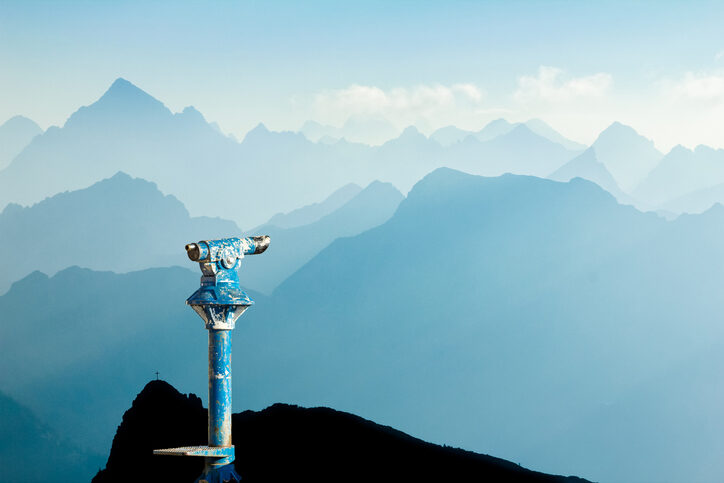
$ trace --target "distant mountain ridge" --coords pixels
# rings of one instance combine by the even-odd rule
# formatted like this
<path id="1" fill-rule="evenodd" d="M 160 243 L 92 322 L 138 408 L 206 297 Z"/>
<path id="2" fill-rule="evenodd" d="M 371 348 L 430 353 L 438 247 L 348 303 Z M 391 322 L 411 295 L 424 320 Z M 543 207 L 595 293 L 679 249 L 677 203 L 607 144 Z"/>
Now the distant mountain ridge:
<path id="1" fill-rule="evenodd" d="M 293 228 L 309 224 L 314 222 L 338 209 L 350 200 L 363 189 L 354 183 L 350 183 L 337 190 L 321 202 L 312 204 L 299 208 L 288 213 L 279 213 L 270 218 L 267 224 L 276 226 L 280 228 Z"/>
<path id="2" fill-rule="evenodd" d="M 531 146 L 516 144 L 509 146 L 497 139 L 467 146 L 462 152 L 453 146 L 448 149 L 410 129 L 379 147 L 340 141 L 330 143 L 312 143 L 300 133 L 270 131 L 261 124 L 247 134 L 241 143 L 221 133 L 216 125 L 207 122 L 198 111 L 190 107 L 174 114 L 159 101 L 124 79 L 117 79 L 97 101 L 73 113 L 63 127 L 50 129 L 33 139 L 0 174 L 0 210 L 10 203 L 29 205 L 64 191 L 82 188 L 121 171 L 156 183 L 162 192 L 175 195 L 193 215 L 203 214 L 234 220 L 246 227 L 259 225 L 275 214 L 313 203 L 334 190 L 349 183 L 365 186 L 375 180 L 392 183 L 403 193 L 428 172 L 441 166 L 472 170 L 479 174 L 496 175 L 505 172 L 525 172 L 527 166 L 559 167 L 576 154 L 538 135 L 527 136 Z M 535 153 L 536 163 L 530 160 L 531 153 Z M 352 123 L 368 121 L 352 119 Z M 43 172 L 42 178 L 32 175 Z"/>
<path id="3" fill-rule="evenodd" d="M 0 214 L 0 248 L 9 252 L 20 250 L 33 256 L 9 257 L 0 276 L 0 294 L 9 288 L 11 283 L 37 269 L 52 274 L 66 267 L 77 265 L 95 269 L 125 272 L 149 267 L 166 266 L 186 263 L 181 249 L 186 243 L 204 238 L 238 236 L 242 231 L 231 221 L 201 217 L 191 218 L 183 204 L 171 195 L 164 196 L 154 184 L 119 172 L 112 177 L 81 190 L 59 194 L 30 207 L 24 208 L 17 205 L 8 205 Z M 169 247 L 178 247 L 175 252 Z"/>
<path id="4" fill-rule="evenodd" d="M 625 194 L 619 187 L 613 177 L 604 164 L 597 160 L 594 148 L 589 148 L 580 155 L 549 175 L 548 178 L 557 181 L 567 182 L 574 178 L 579 177 L 593 182 L 613 195 L 620 203 L 627 204 L 632 204 L 631 197 Z"/>
<path id="5" fill-rule="evenodd" d="M 102 463 L 101 455 L 82 450 L 72 443 L 58 434 L 42 422 L 29 410 L 4 393 L 0 391 L 0 480 L 9 482 L 18 481 L 33 483 L 84 481 L 91 477 L 96 466 Z M 30 454 L 33 458 L 32 464 L 28 464 Z"/>
<path id="6" fill-rule="evenodd" d="M 638 134 L 634 129 L 619 122 L 615 122 L 601 132 L 589 149 L 594 150 L 596 159 L 603 164 L 619 186 L 624 192 L 631 193 L 639 184 L 655 167 L 661 160 L 663 156 L 655 147 L 652 141 Z"/>
<path id="7" fill-rule="evenodd" d="M 585 482 L 580 478 L 549 475 L 525 469 L 513 463 L 489 456 L 427 443 L 395 430 L 352 415 L 327 408 L 304 408 L 282 404 L 276 404 L 259 412 L 247 411 L 232 415 L 233 441 L 236 448 L 235 468 L 245 482 L 274 481 L 479 481 L 514 482 Z M 205 443 L 206 412 L 201 405 L 201 400 L 192 394 L 185 396 L 164 381 L 152 381 L 147 384 L 124 415 L 115 437 L 106 468 L 95 476 L 93 483 L 107 483 L 134 480 L 142 473 L 151 481 L 190 481 L 201 473 L 203 466 L 202 458 L 180 458 L 153 456 L 152 449 Z"/>
<path id="8" fill-rule="evenodd" d="M 60 434 L 80 447 L 106 454 L 110 447 L 114 429 L 133 397 L 157 371 L 166 379 L 198 394 L 207 394 L 207 333 L 201 320 L 183 301 L 199 286 L 200 271 L 189 261 L 182 267 L 157 268 L 121 274 L 70 267 L 50 277 L 39 272 L 34 272 L 12 286 L 9 292 L 0 296 L 0 311 L 6 315 L 0 321 L 0 366 L 4 389 Z M 266 299 L 262 294 L 246 289 L 258 305 L 264 305 Z M 22 319 L 22 324 L 11 322 Z"/>
<path id="9" fill-rule="evenodd" d="M 23 116 L 14 116 L 0 126 L 0 170 L 9 165 L 13 158 L 19 154 L 30 142 L 36 136 L 43 132 L 41 128 L 33 121 Z"/>
<path id="10" fill-rule="evenodd" d="M 250 257 L 244 260 L 244 268 L 240 274 L 241 280 L 247 286 L 269 294 L 282 282 L 324 248 L 338 238 L 356 235 L 385 222 L 391 217 L 404 197 L 393 185 L 376 181 L 370 184 L 341 206 L 332 212 L 309 224 L 285 229 L 269 224 L 258 227 L 245 235 L 265 234 L 271 236 L 272 244 L 263 257 Z"/>
<path id="11" fill-rule="evenodd" d="M 706 146 L 699 146 L 694 150 L 690 150 L 682 146 L 676 146 L 670 152 L 666 154 L 658 165 L 636 189 L 634 196 L 656 205 L 662 205 L 677 209 L 679 208 L 674 200 L 701 191 L 706 190 L 724 182 L 724 150 L 720 149 L 716 150 Z M 685 212 L 693 208 L 699 212 L 709 208 L 713 202 L 723 202 L 724 198 L 715 196 L 710 199 L 711 203 L 707 203 L 706 197 L 690 206 L 685 203 L 681 207 Z"/>
<path id="12" fill-rule="evenodd" d="M 587 148 L 585 145 L 569 140 L 556 131 L 540 119 L 531 119 L 523 123 L 511 123 L 504 119 L 497 119 L 489 123 L 483 128 L 477 132 L 463 130 L 453 126 L 447 126 L 434 131 L 429 137 L 443 146 L 449 146 L 463 140 L 468 136 L 472 136 L 483 142 L 488 141 L 502 135 L 506 134 L 519 125 L 524 125 L 536 134 L 556 143 L 571 151 L 581 151 Z"/>
<path id="13" fill-rule="evenodd" d="M 441 168 L 419 182 L 387 223 L 360 235 L 335 241 L 278 287 L 268 305 L 258 307 L 243 339 L 236 345 L 238 366 L 265 369 L 245 372 L 235 380 L 235 390 L 255 409 L 279 400 L 304 405 L 325 404 L 388 424 L 425 439 L 497 454 L 549 472 L 579 473 L 601 481 L 685 480 L 696 473 L 701 481 L 717 481 L 721 475 L 709 449 L 713 442 L 698 433 L 693 422 L 712 417 L 724 400 L 724 392 L 692 400 L 689 410 L 662 409 L 646 426 L 656 426 L 661 436 L 656 446 L 645 446 L 649 435 L 634 429 L 630 419 L 645 418 L 636 395 L 642 384 L 664 400 L 678 394 L 681 382 L 661 379 L 666 370 L 699 353 L 724 334 L 716 315 L 723 310 L 718 292 L 724 281 L 724 272 L 710 268 L 724 265 L 724 209 L 668 222 L 654 214 L 619 205 L 611 195 L 590 182 L 579 179 L 561 183 L 524 176 L 479 177 Z M 687 464 L 677 458 L 679 435 L 685 435 Z M 688 389 L 703 394 L 710 385 L 693 385 Z M 474 429 L 465 415 L 477 414 Z M 272 340 L 274 348 L 254 349 Z M 643 343 L 656 351 L 640 352 Z"/>
<path id="14" fill-rule="evenodd" d="M 280 401 L 308 406 L 329 406 L 389 425 L 426 440 L 498 455 L 547 472 L 581 474 L 601 481 L 719 481 L 723 475 L 718 464 L 724 421 L 716 416 L 724 401 L 724 391 L 715 374 L 724 363 L 715 341 L 724 339 L 724 331 L 716 315 L 724 310 L 719 292 L 724 282 L 724 263 L 724 209 L 714 208 L 701 215 L 681 216 L 672 222 L 617 203 L 612 196 L 591 182 L 577 179 L 564 183 L 513 174 L 490 179 L 441 168 L 419 182 L 387 222 L 356 236 L 336 239 L 267 296 L 250 291 L 257 304 L 245 314 L 234 333 L 234 402 L 258 410 Z M 107 448 L 113 427 L 142 383 L 156 371 L 183 390 L 205 395 L 206 365 L 205 329 L 198 318 L 182 301 L 198 286 L 199 273 L 177 267 L 120 274 L 69 268 L 51 278 L 35 272 L 14 285 L 0 300 L 4 324 L 0 324 L 0 369 L 12 394 L 69 438 Z M 710 367 L 705 377 L 687 378 L 691 368 Z M 243 262 L 242 280 L 252 264 L 270 253 Z M 648 436 L 652 427 L 660 437 L 653 446 Z"/>

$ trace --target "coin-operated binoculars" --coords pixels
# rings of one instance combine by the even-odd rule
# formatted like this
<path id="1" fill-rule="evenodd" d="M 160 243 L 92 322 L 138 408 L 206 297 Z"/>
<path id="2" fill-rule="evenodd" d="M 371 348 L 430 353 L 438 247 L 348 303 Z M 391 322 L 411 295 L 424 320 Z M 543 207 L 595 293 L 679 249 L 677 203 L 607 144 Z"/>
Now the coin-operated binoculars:
<path id="1" fill-rule="evenodd" d="M 244 256 L 263 253 L 269 245 L 271 239 L 267 236 L 232 238 L 202 241 L 186 245 L 187 254 L 190 259 L 199 263 L 202 273 L 200 288 L 185 301 L 203 319 L 208 330 L 209 363 L 208 370 L 209 383 L 208 402 L 208 446 L 194 446 L 154 450 L 156 455 L 204 456 L 206 460 L 204 472 L 195 482 L 200 483 L 218 483 L 241 480 L 232 463 L 235 457 L 231 434 L 232 397 L 231 386 L 231 333 L 236 321 L 248 307 L 254 303 L 239 286 L 238 269 Z"/>

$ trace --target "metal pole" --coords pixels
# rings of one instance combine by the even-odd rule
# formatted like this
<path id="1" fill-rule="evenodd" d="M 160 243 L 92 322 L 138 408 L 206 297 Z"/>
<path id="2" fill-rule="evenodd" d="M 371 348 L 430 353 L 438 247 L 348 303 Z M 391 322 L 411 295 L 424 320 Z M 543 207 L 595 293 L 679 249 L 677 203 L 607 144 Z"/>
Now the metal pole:
<path id="1" fill-rule="evenodd" d="M 208 399 L 209 403 L 208 410 L 208 444 L 212 447 L 230 447 L 232 443 L 231 436 L 232 392 L 231 367 L 232 335 L 230 330 L 223 330 L 209 329 L 209 375 Z M 206 458 L 207 467 L 217 467 L 218 458 Z"/>

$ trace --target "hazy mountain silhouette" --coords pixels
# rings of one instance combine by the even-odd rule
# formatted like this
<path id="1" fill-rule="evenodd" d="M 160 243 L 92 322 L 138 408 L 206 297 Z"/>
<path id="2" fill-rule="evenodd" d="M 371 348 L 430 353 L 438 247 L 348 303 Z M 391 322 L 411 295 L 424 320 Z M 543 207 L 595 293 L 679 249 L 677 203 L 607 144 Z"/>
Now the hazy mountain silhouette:
<path id="1" fill-rule="evenodd" d="M 0 278 L 0 294 L 9 288 L 11 283 L 36 270 L 51 274 L 61 269 L 75 265 L 101 270 L 128 271 L 157 266 L 182 265 L 187 260 L 183 251 L 178 249 L 190 241 L 227 236 L 237 236 L 242 232 L 233 221 L 203 217 L 191 218 L 181 202 L 171 195 L 164 196 L 154 184 L 141 179 L 134 179 L 121 172 L 111 177 L 82 190 L 59 194 L 27 208 L 11 204 L 0 215 L 0 248 L 8 253 L 33 254 L 12 256 L 6 258 Z"/>
<path id="2" fill-rule="evenodd" d="M 676 146 L 668 153 L 634 192 L 634 196 L 656 206 L 660 205 L 667 206 L 676 211 L 687 211 L 700 212 L 706 210 L 715 202 L 722 202 L 724 198 L 720 198 L 716 189 L 708 190 L 724 182 L 724 150 L 720 149 L 716 150 L 702 145 L 692 151 L 682 146 Z M 676 200 L 682 198 L 681 202 Z"/>
<path id="3" fill-rule="evenodd" d="M 631 204 L 631 197 L 622 192 L 609 172 L 603 164 L 596 159 L 595 149 L 589 148 L 581 154 L 548 176 L 551 180 L 566 182 L 574 178 L 579 177 L 591 181 L 595 183 L 613 195 L 620 203 Z"/>
<path id="4" fill-rule="evenodd" d="M 362 191 L 362 188 L 353 183 L 349 183 L 334 192 L 322 201 L 318 203 L 314 203 L 294 210 L 288 213 L 279 213 L 270 218 L 267 224 L 282 228 L 292 228 L 309 224 L 314 222 L 338 209 Z"/>
<path id="5" fill-rule="evenodd" d="M 528 470 L 508 461 L 459 449 L 427 443 L 386 426 L 382 426 L 350 414 L 323 407 L 305 408 L 282 404 L 276 404 L 259 412 L 247 411 L 232 415 L 233 441 L 236 448 L 235 468 L 245 482 L 287 481 L 409 481 L 584 482 L 581 478 L 549 475 Z M 183 395 L 165 381 L 152 381 L 138 394 L 131 407 L 124 415 L 115 437 L 106 468 L 93 479 L 93 483 L 105 483 L 146 479 L 150 481 L 191 481 L 199 475 L 203 467 L 203 458 L 153 456 L 154 449 L 206 443 L 206 413 L 199 398 L 193 394 Z"/>
<path id="6" fill-rule="evenodd" d="M 6 167 L 12 160 L 16 156 L 28 145 L 33 138 L 43 131 L 34 121 L 22 116 L 14 116 L 0 126 L 0 170 Z"/>
<path id="7" fill-rule="evenodd" d="M 596 140 L 589 149 L 594 151 L 596 159 L 606 167 L 613 177 L 617 184 L 624 192 L 629 193 L 650 173 L 659 162 L 663 156 L 654 146 L 652 141 L 638 134 L 633 128 L 614 121 L 610 126 L 600 133 Z"/>
<path id="8" fill-rule="evenodd" d="M 0 391 L 0 482 L 51 482 L 88 481 L 103 461 L 101 454 L 94 454 L 83 450 L 58 434 L 39 420 L 31 411 Z"/>
<path id="9" fill-rule="evenodd" d="M 485 126 L 479 131 L 473 134 L 477 139 L 484 142 L 509 133 L 517 125 L 501 118 L 492 121 Z"/>
<path id="10" fill-rule="evenodd" d="M 352 142 L 363 143 L 370 145 L 379 145 L 400 135 L 400 131 L 387 120 L 377 117 L 361 116 L 357 115 L 349 118 L 342 127 L 339 128 L 327 125 L 323 125 L 315 121 L 307 121 L 299 130 L 306 138 L 313 142 L 324 142 L 328 144 L 334 140 L 345 139 Z"/>
<path id="11" fill-rule="evenodd" d="M 716 204 L 720 204 L 724 202 L 724 183 L 715 186 L 684 195 L 662 204 L 661 207 L 664 210 L 676 213 L 700 213 L 709 209 Z"/>
<path id="12" fill-rule="evenodd" d="M 557 169 L 574 157 L 576 153 L 565 149 L 560 145 L 536 134 L 523 124 L 516 125 L 507 132 L 484 142 L 479 141 L 477 137 L 467 137 L 461 142 L 452 146 L 448 150 L 448 156 L 451 161 L 447 166 L 473 174 L 478 174 L 488 176 L 497 176 L 504 173 L 527 174 L 538 176 L 545 176 Z"/>
<path id="13" fill-rule="evenodd" d="M 385 222 L 391 217 L 404 197 L 395 187 L 388 183 L 373 182 L 346 203 L 333 212 L 310 224 L 292 228 L 280 228 L 271 224 L 263 225 L 255 229 L 247 235 L 263 234 L 271 236 L 272 244 L 262 257 L 249 257 L 243 261 L 244 267 L 240 275 L 245 285 L 269 294 L 284 280 L 337 238 L 356 235 Z"/>
<path id="14" fill-rule="evenodd" d="M 33 139 L 0 174 L 0 209 L 12 202 L 26 206 L 63 191 L 79 189 L 121 171 L 156 183 L 162 192 L 176 196 L 193 215 L 211 215 L 233 220 L 248 228 L 264 222 L 276 213 L 287 212 L 312 203 L 349 182 L 364 186 L 375 180 L 392 183 L 404 193 L 423 176 L 437 167 L 446 166 L 489 175 L 507 172 L 546 175 L 577 154 L 536 135 L 518 136 L 511 129 L 507 143 L 500 137 L 487 142 L 455 145 L 445 148 L 411 128 L 381 146 L 370 146 L 343 141 L 328 144 L 311 142 L 299 133 L 270 131 L 261 124 L 247 134 L 241 143 L 222 133 L 191 106 L 175 115 L 159 101 L 124 79 L 117 79 L 96 102 L 73 113 L 62 128 L 53 127 Z M 377 123 L 374 119 L 351 118 L 345 126 L 353 130 L 355 123 Z M 534 171 L 525 171 L 531 158 Z"/>
<path id="15" fill-rule="evenodd" d="M 309 120 L 305 122 L 299 130 L 307 139 L 313 142 L 318 142 L 323 138 L 327 137 L 335 140 L 337 132 L 337 128 L 327 125 L 323 125 L 316 121 Z"/>
<path id="16" fill-rule="evenodd" d="M 651 433 L 629 432 L 630 421 L 652 415 L 628 403 L 639 386 L 722 338 L 724 330 L 716 315 L 724 308 L 717 291 L 724 283 L 724 272 L 710 269 L 724 264 L 724 208 L 670 222 L 616 203 L 613 197 L 592 183 L 578 179 L 565 184 L 520 175 L 485 179 L 441 168 L 418 183 L 388 222 L 357 236 L 337 240 L 279 286 L 269 304 L 255 311 L 235 347 L 236 391 L 254 409 L 279 401 L 308 405 L 327 405 L 397 427 L 417 437 L 499 455 L 545 471 L 582 474 L 605 481 L 686 480 L 689 474 L 706 474 L 708 482 L 720 479 L 716 457 L 724 445 L 687 433 L 690 460 L 677 459 L 676 430 L 688 416 L 666 408 L 657 413 L 657 445 L 650 445 Z M 714 399 L 691 400 L 690 412 L 702 411 L 715 419 L 724 397 L 717 392 Z M 663 398 L 680 388 L 664 379 L 656 380 L 656 394 Z M 621 406 L 612 417 L 595 418 L 613 404 Z M 611 449 L 614 434 L 627 434 Z M 601 465 L 616 455 L 617 464 Z"/>
<path id="17" fill-rule="evenodd" d="M 712 344 L 724 336 L 724 329 L 716 315 L 724 310 L 719 292 L 724 282 L 724 256 L 724 208 L 670 221 L 617 204 L 612 196 L 590 182 L 577 179 L 563 183 L 523 176 L 483 178 L 441 168 L 419 182 L 387 223 L 356 236 L 336 240 L 279 286 L 271 298 L 259 297 L 234 330 L 234 397 L 237 405 L 258 410 L 280 401 L 308 406 L 329 406 L 394 426 L 416 437 L 498 455 L 546 472 L 584 475 L 606 481 L 689 481 L 692 474 L 710 482 L 722 479 L 717 459 L 724 446 L 718 437 L 690 429 L 705 420 L 717 420 L 724 396 L 701 377 L 684 384 L 687 361 L 698 358 L 717 369 L 723 360 Z M 200 320 L 182 301 L 198 286 L 198 273 L 178 268 L 149 270 L 121 275 L 73 268 L 49 278 L 36 273 L 15 284 L 0 301 L 4 322 L 0 329 L 0 369 L 12 394 L 74 441 L 105 447 L 128 399 L 155 369 L 184 390 L 206 394 L 206 337 Z M 686 434 L 687 458 L 678 458 L 682 434 Z M 679 366 L 682 376 L 670 380 L 661 376 Z M 646 409 L 657 398 L 677 402 Z M 649 432 L 632 430 L 656 426 L 656 445 Z M 682 390 L 707 396 L 683 400 Z"/>
<path id="18" fill-rule="evenodd" d="M 565 148 L 572 151 L 580 151 L 586 149 L 586 145 L 576 142 L 566 138 L 556 131 L 546 123 L 540 119 L 534 118 L 525 122 L 525 125 L 535 133 L 561 145 Z"/>
<path id="19" fill-rule="evenodd" d="M 428 137 L 444 147 L 446 147 L 458 143 L 467 137 L 473 135 L 473 132 L 461 129 L 455 126 L 446 126 L 436 130 Z"/>
<path id="20" fill-rule="evenodd" d="M 82 107 L 72 115 L 61 128 L 52 127 L 34 139 L 0 174 L 0 208 L 11 202 L 27 205 L 63 191 L 79 189 L 121 171 L 156 182 L 163 191 L 194 202 L 192 211 L 203 212 L 206 207 L 197 192 L 209 192 L 198 185 L 198 173 L 224 173 L 229 160 L 235 158 L 239 145 L 206 122 L 196 109 L 188 108 L 181 113 L 173 114 L 162 103 L 124 79 L 117 79 L 103 96 L 90 106 Z M 216 213 L 207 209 L 205 213 Z M 215 199 L 206 203 L 216 203 Z"/>
<path id="21" fill-rule="evenodd" d="M 0 297 L 0 310 L 4 314 L 0 326 L 0 367 L 4 388 L 62 435 L 81 447 L 104 453 L 109 449 L 114 428 L 133 397 L 157 370 L 167 380 L 176 382 L 188 390 L 206 394 L 207 335 L 201 320 L 183 301 L 198 287 L 200 272 L 177 267 L 152 269 L 124 274 L 94 271 L 72 267 L 49 277 L 37 272 L 14 284 L 8 293 Z M 250 292 L 257 302 L 264 299 L 262 295 Z"/>
<path id="22" fill-rule="evenodd" d="M 469 136 L 474 136 L 479 140 L 484 142 L 508 133 L 517 126 L 524 125 L 536 134 L 561 145 L 565 148 L 571 151 L 581 151 L 587 148 L 585 145 L 569 140 L 556 131 L 543 121 L 539 119 L 532 119 L 523 123 L 510 123 L 504 119 L 497 119 L 487 124 L 484 128 L 477 132 L 463 130 L 453 126 L 449 126 L 441 128 L 432 133 L 429 137 L 441 145 L 446 147 L 460 142 Z"/>

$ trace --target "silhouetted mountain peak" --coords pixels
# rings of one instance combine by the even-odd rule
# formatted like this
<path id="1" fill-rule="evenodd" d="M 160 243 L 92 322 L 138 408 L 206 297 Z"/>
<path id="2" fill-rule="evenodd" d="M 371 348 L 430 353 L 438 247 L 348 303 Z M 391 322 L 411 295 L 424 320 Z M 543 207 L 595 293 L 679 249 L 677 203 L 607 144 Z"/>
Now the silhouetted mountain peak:
<path id="1" fill-rule="evenodd" d="M 132 405 L 132 409 L 144 405 L 151 403 L 162 406 L 188 400 L 192 406 L 203 409 L 202 400 L 192 393 L 185 395 L 181 393 L 173 386 L 167 382 L 159 379 L 149 381 L 139 393 L 134 400 Z"/>
<path id="2" fill-rule="evenodd" d="M 630 126 L 629 126 L 616 121 L 601 132 L 596 140 L 593 144 L 594 148 L 603 144 L 613 143 L 632 142 L 649 145 L 653 148 L 653 141 L 643 136 Z"/>
<path id="3" fill-rule="evenodd" d="M 486 128 L 496 128 L 511 127 L 512 125 L 510 122 L 503 118 L 499 118 L 489 122 L 485 127 Z"/>
<path id="4" fill-rule="evenodd" d="M 524 124 L 518 124 L 512 128 L 510 132 L 506 134 L 506 136 L 517 137 L 529 137 L 533 136 L 540 137 L 532 131 L 529 127 Z"/>
<path id="5" fill-rule="evenodd" d="M 21 115 L 17 115 L 12 117 L 0 126 L 0 128 L 5 128 L 9 127 L 29 129 L 34 131 L 39 134 L 43 130 L 32 120 L 28 118 Z"/>
<path id="6" fill-rule="evenodd" d="M 106 124 L 117 126 L 119 123 L 138 128 L 144 127 L 160 118 L 172 118 L 172 113 L 163 103 L 128 81 L 119 77 L 98 100 L 91 105 L 82 107 L 70 116 L 64 127 L 69 128 L 80 126 L 88 128 L 94 128 Z"/>
<path id="7" fill-rule="evenodd" d="M 401 136 L 415 135 L 419 135 L 421 134 L 419 130 L 413 125 L 410 125 L 405 128 L 401 134 Z"/>
<path id="8" fill-rule="evenodd" d="M 718 152 L 719 151 L 723 151 L 720 149 L 716 149 L 706 145 L 700 144 L 695 147 L 694 152 L 695 154 L 700 155 L 709 156 L 714 154 Z"/>
<path id="9" fill-rule="evenodd" d="M 22 211 L 24 207 L 22 205 L 15 203 L 9 203 L 2 212 L 1 210 L 0 212 L 0 216 L 9 215 L 10 215 L 21 212 Z"/>
<path id="10" fill-rule="evenodd" d="M 692 154 L 693 152 L 692 150 L 680 144 L 678 144 L 672 148 L 667 155 L 667 157 L 672 156 L 683 156 Z"/>
<path id="11" fill-rule="evenodd" d="M 201 112 L 197 110 L 194 106 L 186 106 L 180 115 L 187 119 L 195 121 L 200 122 L 206 123 L 206 120 Z M 218 129 L 218 125 L 212 126 Z"/>
<path id="12" fill-rule="evenodd" d="M 106 105 L 118 107 L 122 106 L 135 107 L 139 107 L 143 106 L 157 109 L 160 108 L 166 109 L 163 103 L 130 82 L 122 78 L 117 78 L 98 101 L 93 105 L 102 106 Z"/>
<path id="13" fill-rule="evenodd" d="M 4 169 L 17 155 L 21 153 L 24 148 L 28 146 L 35 137 L 42 133 L 42 129 L 33 121 L 23 116 L 18 115 L 9 119 L 0 126 L 0 170 Z"/>
<path id="14" fill-rule="evenodd" d="M 265 125 L 264 123 L 260 122 L 254 128 L 247 132 L 242 142 L 245 143 L 256 142 L 260 142 L 270 137 L 272 133 Z"/>
<path id="15" fill-rule="evenodd" d="M 128 182 L 133 180 L 134 179 L 138 179 L 132 177 L 126 173 L 122 171 L 117 171 L 114 175 L 107 179 L 107 181 L 120 182 Z M 104 181 L 100 181 L 101 184 Z"/>
<path id="16" fill-rule="evenodd" d="M 156 183 L 140 178 L 135 178 L 122 171 L 118 171 L 112 177 L 101 180 L 87 188 L 69 193 L 64 193 L 48 199 L 46 201 L 65 195 L 94 195 L 97 193 L 101 193 L 105 195 L 117 195 L 123 197 L 128 197 L 149 196 L 161 198 L 167 197 L 174 200 L 179 203 L 172 195 L 163 195 L 158 189 Z"/>
<path id="17" fill-rule="evenodd" d="M 338 209 L 349 201 L 362 191 L 361 187 L 353 183 L 349 183 L 344 186 L 336 190 L 321 202 L 311 204 L 287 213 L 278 213 L 271 217 L 267 223 L 281 228 L 290 228 L 310 224 L 331 213 Z"/>
<path id="18" fill-rule="evenodd" d="M 398 139 L 403 140 L 428 140 L 415 126 L 411 125 L 406 128 L 403 131 L 400 135 Z"/>
<path id="19" fill-rule="evenodd" d="M 496 177 L 484 177 L 472 175 L 449 168 L 439 168 L 427 175 L 412 188 L 407 197 L 400 205 L 398 212 L 413 214 L 435 207 L 446 206 L 448 210 L 454 209 L 446 204 L 454 202 L 456 209 L 462 209 L 459 205 L 464 199 L 467 204 L 472 198 L 481 206 L 495 207 L 508 206 L 542 206 L 556 198 L 564 200 L 575 207 L 583 198 L 591 206 L 597 204 L 613 206 L 617 204 L 614 197 L 595 183 L 581 178 L 575 178 L 566 183 L 525 175 L 506 174 Z M 523 198 L 519 193 L 527 193 Z"/>
<path id="20" fill-rule="evenodd" d="M 493 139 L 509 132 L 514 126 L 506 120 L 501 118 L 492 121 L 485 125 L 481 130 L 474 134 L 477 139 L 481 141 L 487 141 Z"/>

